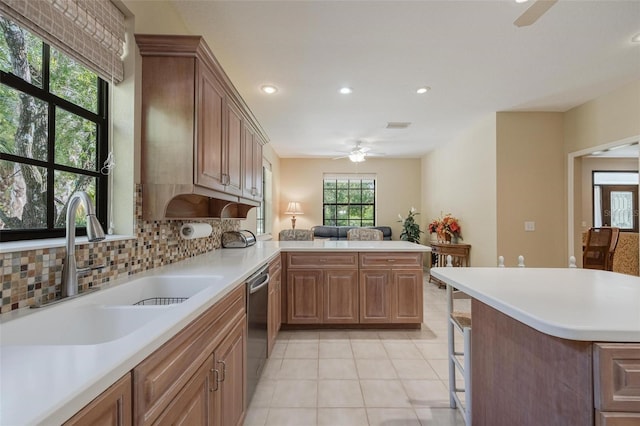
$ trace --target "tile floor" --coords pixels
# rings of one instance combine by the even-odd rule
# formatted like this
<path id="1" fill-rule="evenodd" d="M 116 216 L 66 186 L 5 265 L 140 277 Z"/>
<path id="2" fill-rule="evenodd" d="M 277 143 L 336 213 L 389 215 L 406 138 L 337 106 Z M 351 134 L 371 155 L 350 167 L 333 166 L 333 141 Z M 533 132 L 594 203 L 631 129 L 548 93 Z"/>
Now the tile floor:
<path id="1" fill-rule="evenodd" d="M 421 330 L 409 331 L 354 330 L 290 331 L 280 331 L 272 356 L 268 361 L 249 407 L 244 426 L 278 426 L 352 426 L 369 425 L 402 426 L 406 425 L 463 426 L 464 422 L 458 411 L 449 408 L 448 385 L 446 305 L 445 290 L 424 281 L 424 322 Z"/>

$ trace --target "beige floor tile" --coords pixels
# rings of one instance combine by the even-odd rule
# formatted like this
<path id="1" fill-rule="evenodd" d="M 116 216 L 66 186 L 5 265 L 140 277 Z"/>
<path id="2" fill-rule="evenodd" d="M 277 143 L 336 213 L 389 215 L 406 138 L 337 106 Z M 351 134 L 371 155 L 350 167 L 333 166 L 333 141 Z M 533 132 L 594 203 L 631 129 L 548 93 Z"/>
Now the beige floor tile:
<path id="1" fill-rule="evenodd" d="M 403 407 L 410 408 L 411 406 L 409 399 L 400 381 L 398 380 L 361 380 L 360 382 L 366 407 L 387 408 L 394 408 Z"/>
<path id="2" fill-rule="evenodd" d="M 308 342 L 294 341 L 290 339 L 285 351 L 284 358 L 298 358 L 317 359 L 319 351 L 319 344 L 317 341 L 313 342 Z"/>
<path id="3" fill-rule="evenodd" d="M 318 407 L 364 407 L 364 403 L 359 381 L 357 380 L 318 380 Z"/>
<path id="4" fill-rule="evenodd" d="M 402 384 L 412 404 L 415 408 L 438 407 L 449 407 L 449 395 L 446 387 L 442 381 L 438 380 L 402 380 Z"/>
<path id="5" fill-rule="evenodd" d="M 448 381 L 449 373 L 449 364 L 447 359 L 428 359 L 429 364 L 430 364 L 438 376 L 441 380 Z"/>
<path id="6" fill-rule="evenodd" d="M 405 341 L 409 339 L 410 339 L 406 331 L 390 330 L 382 330 L 378 332 L 379 338 L 382 340 L 392 340 Z"/>
<path id="7" fill-rule="evenodd" d="M 319 359 L 318 377 L 321 379 L 358 379 L 357 369 L 354 359 Z"/>
<path id="8" fill-rule="evenodd" d="M 352 330 L 354 331 L 349 331 L 349 335 L 351 340 L 372 340 L 377 341 L 379 340 L 379 336 L 377 331 L 375 330 Z"/>
<path id="9" fill-rule="evenodd" d="M 398 377 L 390 360 L 386 359 L 356 359 L 356 365 L 358 372 L 358 377 L 361 379 L 394 379 Z"/>
<path id="10" fill-rule="evenodd" d="M 269 410 L 268 408 L 261 408 L 251 406 L 247 411 L 244 421 L 243 426 L 265 426 Z"/>
<path id="11" fill-rule="evenodd" d="M 319 332 L 319 339 L 322 340 L 336 340 L 334 341 L 350 340 L 351 336 L 351 331 L 333 330 L 323 330 Z"/>
<path id="12" fill-rule="evenodd" d="M 391 361 L 399 378 L 404 379 L 430 379 L 439 380 L 438 376 L 429 363 L 423 359 L 393 359 Z"/>
<path id="13" fill-rule="evenodd" d="M 286 332 L 290 333 L 288 338 L 290 342 L 300 341 L 301 342 L 315 342 L 319 340 L 320 331 L 316 331 L 298 330 L 294 331 L 289 330 Z"/>
<path id="14" fill-rule="evenodd" d="M 456 409 L 444 408 L 417 408 L 415 411 L 422 426 L 463 426 L 465 425 L 463 417 Z"/>
<path id="15" fill-rule="evenodd" d="M 278 379 L 316 379 L 318 376 L 318 359 L 288 359 L 286 358 L 282 360 L 281 367 L 276 377 Z"/>
<path id="16" fill-rule="evenodd" d="M 424 359 L 421 353 L 413 342 L 410 339 L 409 342 L 387 341 L 383 341 L 383 344 L 388 354 L 390 359 Z"/>
<path id="17" fill-rule="evenodd" d="M 317 426 L 317 408 L 270 408 L 265 426 Z"/>
<path id="18" fill-rule="evenodd" d="M 350 341 L 346 340 L 347 341 L 320 341 L 319 348 L 319 358 L 353 358 L 353 354 Z"/>
<path id="19" fill-rule="evenodd" d="M 355 358 L 360 359 L 387 359 L 388 357 L 387 353 L 382 344 L 379 340 L 363 341 L 357 340 L 352 340 L 351 343 L 353 353 Z"/>
<path id="20" fill-rule="evenodd" d="M 414 409 L 392 408 L 367 408 L 367 413 L 369 421 L 369 425 L 374 426 L 386 426 L 390 425 L 397 426 L 421 426 Z"/>
<path id="21" fill-rule="evenodd" d="M 426 359 L 432 360 L 433 359 L 447 359 L 448 355 L 448 345 L 445 343 L 430 343 L 416 342 L 417 347 L 424 357 Z"/>
<path id="22" fill-rule="evenodd" d="M 274 379 L 278 377 L 282 363 L 282 358 L 272 358 L 267 360 L 264 367 L 262 372 L 261 379 Z"/>
<path id="23" fill-rule="evenodd" d="M 275 380 L 262 378 L 258 383 L 256 387 L 255 392 L 250 402 L 250 407 L 269 407 L 271 403 L 277 382 Z"/>
<path id="24" fill-rule="evenodd" d="M 367 417 L 366 410 L 363 408 L 318 408 L 318 426 L 368 426 L 369 424 Z"/>
<path id="25" fill-rule="evenodd" d="M 272 351 L 269 357 L 272 358 L 283 358 L 286 349 L 287 343 L 286 341 L 276 341 L 272 349 Z"/>
<path id="26" fill-rule="evenodd" d="M 271 404 L 271 408 L 276 407 L 282 408 L 285 407 L 317 407 L 317 380 L 278 380 L 276 386 Z"/>

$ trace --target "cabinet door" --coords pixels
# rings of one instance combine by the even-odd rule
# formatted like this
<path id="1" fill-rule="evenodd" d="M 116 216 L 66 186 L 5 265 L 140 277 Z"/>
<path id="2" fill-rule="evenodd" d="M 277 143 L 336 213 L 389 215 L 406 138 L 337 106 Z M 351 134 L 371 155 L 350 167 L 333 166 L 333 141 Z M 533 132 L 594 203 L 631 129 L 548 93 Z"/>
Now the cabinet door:
<path id="1" fill-rule="evenodd" d="M 359 322 L 358 276 L 358 269 L 351 270 L 324 270 L 323 307 L 323 323 L 336 323 L 343 324 Z"/>
<path id="2" fill-rule="evenodd" d="M 391 322 L 391 272 L 387 269 L 360 270 L 360 323 L 386 323 Z"/>
<path id="3" fill-rule="evenodd" d="M 241 112 L 232 104 L 227 102 L 227 124 L 226 143 L 224 144 L 225 152 L 222 159 L 226 162 L 224 169 L 224 177 L 225 191 L 237 195 L 241 195 L 242 185 L 242 163 L 243 159 L 241 154 L 242 148 L 242 136 L 243 126 Z"/>
<path id="4" fill-rule="evenodd" d="M 215 402 L 214 406 L 215 426 L 231 426 L 242 425 L 244 418 L 246 404 L 245 400 L 246 366 L 246 317 L 243 317 L 214 352 L 214 367 L 218 372 L 218 388 L 214 393 Z"/>
<path id="5" fill-rule="evenodd" d="M 131 377 L 128 372 L 126 375 L 96 398 L 84 408 L 65 423 L 64 426 L 79 425 L 120 426 L 127 426 L 132 425 L 132 404 Z"/>
<path id="6" fill-rule="evenodd" d="M 253 178 L 254 170 L 253 162 L 254 156 L 254 132 L 246 123 L 243 127 L 243 150 L 242 154 L 243 160 L 243 174 L 244 178 L 242 190 L 243 196 L 247 198 L 253 198 L 255 193 L 254 182 L 254 176 Z"/>
<path id="7" fill-rule="evenodd" d="M 322 322 L 322 271 L 317 270 L 289 270 L 287 273 L 287 319 L 289 324 L 318 324 Z"/>
<path id="8" fill-rule="evenodd" d="M 271 273 L 271 279 L 269 285 L 268 312 L 268 351 L 267 349 L 268 356 L 271 356 L 273 346 L 280 328 L 280 321 L 281 311 L 280 303 L 281 269 L 278 268 L 275 272 Z"/>
<path id="9" fill-rule="evenodd" d="M 184 387 L 180 391 L 154 423 L 154 425 L 182 425 L 186 426 L 195 425 L 212 425 L 212 394 L 215 386 L 213 374 L 211 366 L 213 361 L 211 356 L 200 367 Z"/>
<path id="10" fill-rule="evenodd" d="M 208 188 L 219 190 L 224 190 L 223 171 L 223 150 L 224 94 L 222 89 L 215 79 L 214 75 L 205 66 L 197 66 L 198 79 L 197 94 L 196 100 L 197 104 L 196 126 L 197 130 L 196 139 L 196 162 L 195 183 Z"/>
<path id="11" fill-rule="evenodd" d="M 391 313 L 393 323 L 421 323 L 422 319 L 423 289 L 422 270 L 392 270 L 391 280 L 392 279 L 392 306 Z"/>
<path id="12" fill-rule="evenodd" d="M 263 158 L 263 144 L 261 138 L 256 134 L 254 138 L 253 157 L 253 178 L 255 191 L 254 192 L 254 199 L 260 201 L 261 201 L 263 196 L 262 192 L 263 180 L 262 168 Z"/>

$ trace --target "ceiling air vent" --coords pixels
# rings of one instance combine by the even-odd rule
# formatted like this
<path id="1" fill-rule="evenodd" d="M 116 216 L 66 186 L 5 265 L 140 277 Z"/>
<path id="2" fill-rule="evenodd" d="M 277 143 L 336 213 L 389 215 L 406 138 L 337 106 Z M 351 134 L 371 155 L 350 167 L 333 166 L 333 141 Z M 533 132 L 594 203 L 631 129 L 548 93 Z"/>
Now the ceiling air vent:
<path id="1" fill-rule="evenodd" d="M 405 129 L 409 127 L 411 123 L 409 122 L 388 122 L 386 128 L 389 129 Z"/>

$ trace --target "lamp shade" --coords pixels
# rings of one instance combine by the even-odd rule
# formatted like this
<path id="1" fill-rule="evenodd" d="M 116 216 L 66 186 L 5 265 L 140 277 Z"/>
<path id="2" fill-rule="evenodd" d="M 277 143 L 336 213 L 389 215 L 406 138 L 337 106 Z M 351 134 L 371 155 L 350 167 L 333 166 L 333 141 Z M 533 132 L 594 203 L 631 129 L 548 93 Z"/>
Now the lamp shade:
<path id="1" fill-rule="evenodd" d="M 289 202 L 286 211 L 283 213 L 290 215 L 300 215 L 304 214 L 301 208 L 301 203 L 297 202 Z"/>

